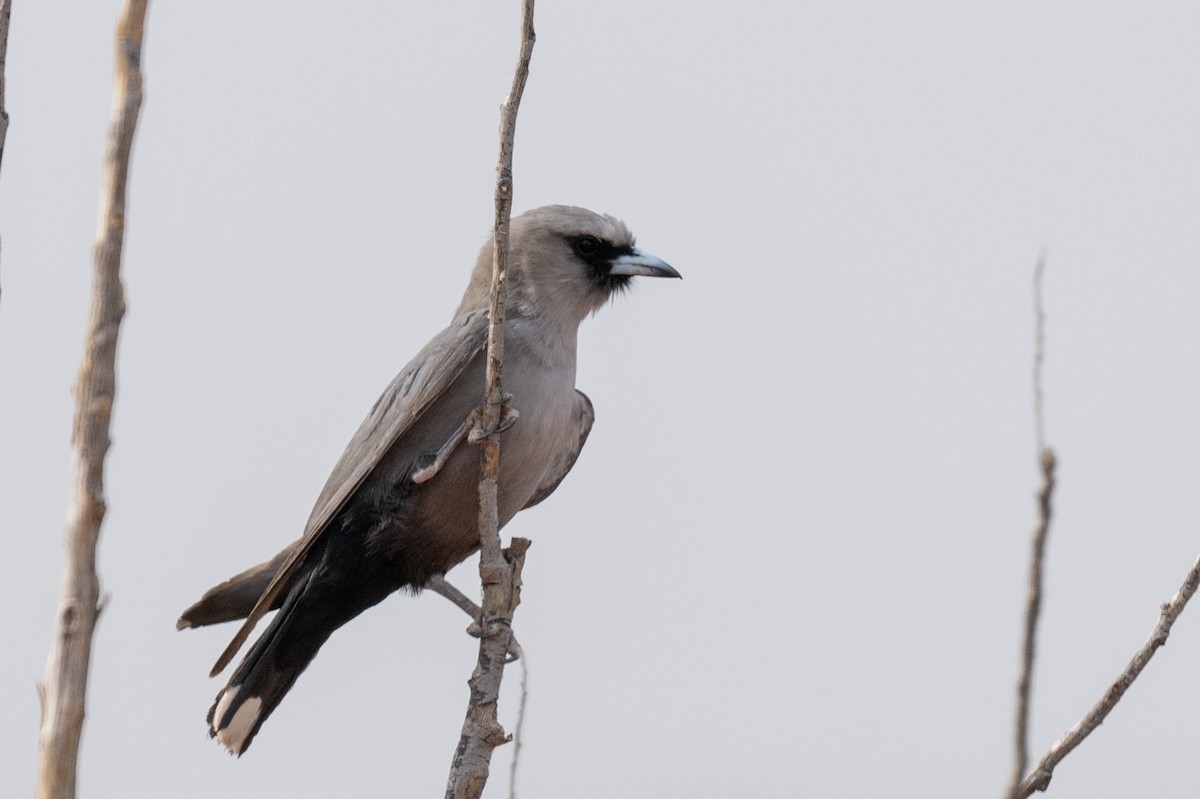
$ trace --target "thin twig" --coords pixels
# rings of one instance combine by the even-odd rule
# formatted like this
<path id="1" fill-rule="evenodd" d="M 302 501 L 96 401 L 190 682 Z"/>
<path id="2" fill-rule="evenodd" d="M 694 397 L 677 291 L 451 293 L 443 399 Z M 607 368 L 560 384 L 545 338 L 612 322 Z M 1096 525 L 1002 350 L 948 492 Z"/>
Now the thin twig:
<path id="1" fill-rule="evenodd" d="M 125 306 L 120 274 L 130 153 L 142 97 L 141 53 L 148 0 L 125 0 L 116 28 L 113 116 L 108 133 L 94 263 L 92 293 L 83 358 L 75 386 L 76 406 L 72 439 L 72 461 L 61 603 L 47 669 L 40 737 L 38 799 L 71 799 L 75 795 L 77 757 L 83 722 L 92 637 L 99 611 L 99 585 L 95 555 L 105 509 L 103 472 L 116 386 L 115 369 L 117 337 Z"/>
<path id="2" fill-rule="evenodd" d="M 1032 549 L 1024 629 L 1021 675 L 1018 682 L 1016 719 L 1014 764 L 1007 796 L 1014 797 L 1027 767 L 1028 757 L 1028 730 L 1029 702 L 1035 653 L 1036 632 L 1040 611 L 1043 566 L 1045 546 L 1052 510 L 1051 500 L 1055 483 L 1055 455 L 1049 448 L 1041 450 L 1041 462 L 1043 483 L 1038 495 L 1039 507 L 1039 519 L 1033 535 Z"/>
<path id="3" fill-rule="evenodd" d="M 1143 646 L 1136 652 L 1123 671 L 1083 719 L 1059 739 L 1019 786 L 1015 796 L 1024 799 L 1037 791 L 1045 791 L 1051 780 L 1055 766 L 1101 724 L 1146 666 L 1157 650 L 1165 644 L 1172 626 L 1200 584 L 1200 555 L 1191 566 L 1183 583 L 1171 599 L 1161 607 L 1159 621 Z"/>
<path id="4" fill-rule="evenodd" d="M 445 796 L 449 799 L 466 799 L 480 796 L 487 780 L 492 750 L 508 739 L 497 720 L 497 705 L 502 674 L 511 635 L 511 618 L 520 598 L 520 576 L 528 541 L 514 537 L 508 549 L 502 551 L 498 530 L 497 486 L 500 467 L 499 425 L 504 415 L 505 400 L 502 388 L 503 335 L 509 228 L 513 192 L 512 161 L 517 113 L 528 74 L 535 37 L 533 26 L 534 0 L 523 0 L 521 47 L 512 85 L 501 111 L 500 139 L 496 186 L 492 282 L 490 295 L 485 398 L 480 428 L 488 435 L 483 444 L 479 484 L 480 574 L 483 590 L 481 634 L 478 662 L 470 680 L 470 699 L 460 740 L 453 759 Z"/>
<path id="5" fill-rule="evenodd" d="M 2 164 L 6 135 L 9 123 L 9 117 L 6 107 L 6 95 L 5 82 L 8 38 L 11 15 L 11 0 L 0 0 L 0 164 Z"/>
<path id="6" fill-rule="evenodd" d="M 1035 267 L 1033 282 L 1033 290 L 1035 321 L 1035 347 L 1033 371 L 1034 408 L 1036 443 L 1039 454 L 1046 450 L 1043 399 L 1043 382 L 1042 377 L 1045 340 L 1045 317 L 1043 301 L 1043 280 L 1047 251 L 1043 246 Z"/>
<path id="7" fill-rule="evenodd" d="M 517 719 L 513 736 L 513 753 L 510 768 L 509 799 L 516 799 L 516 790 L 519 760 L 523 738 L 523 730 L 528 692 L 529 664 L 524 651 L 514 639 L 511 645 L 515 647 L 521 667 L 520 696 L 518 706 Z"/>
<path id="8" fill-rule="evenodd" d="M 1040 612 L 1045 547 L 1052 513 L 1051 501 L 1055 484 L 1056 455 L 1045 444 L 1042 371 L 1044 362 L 1045 326 L 1042 287 L 1046 256 L 1046 251 L 1043 247 L 1036 265 L 1033 280 L 1033 297 L 1035 320 L 1035 338 L 1033 372 L 1035 435 L 1043 481 L 1038 496 L 1039 516 L 1033 534 L 1023 639 L 1021 672 L 1018 682 L 1014 742 L 1014 761 L 1006 796 L 1012 799 L 1026 770 L 1028 761 L 1028 725 L 1032 675 L 1035 657 L 1036 633 Z"/>
<path id="9" fill-rule="evenodd" d="M 7 54 L 8 38 L 11 15 L 11 0 L 0 0 L 0 164 L 2 164 L 4 148 L 9 121 L 9 116 L 6 109 L 6 98 L 5 81 Z"/>

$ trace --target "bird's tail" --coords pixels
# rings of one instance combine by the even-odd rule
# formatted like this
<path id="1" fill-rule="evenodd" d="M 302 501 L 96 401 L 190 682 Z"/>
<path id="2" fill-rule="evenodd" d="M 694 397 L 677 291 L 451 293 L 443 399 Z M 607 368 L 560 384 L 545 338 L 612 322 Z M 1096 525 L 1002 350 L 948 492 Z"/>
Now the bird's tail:
<path id="1" fill-rule="evenodd" d="M 394 565 L 382 558 L 343 557 L 341 562 L 362 565 L 361 570 L 332 570 L 319 558 L 297 576 L 274 618 L 237 667 L 225 688 L 219 693 L 208 715 L 209 731 L 232 754 L 241 755 L 248 747 L 259 729 L 335 630 L 400 587 L 394 575 Z"/>
<path id="2" fill-rule="evenodd" d="M 320 647 L 338 625 L 324 625 L 306 613 L 297 613 L 297 609 L 304 603 L 305 590 L 313 578 L 311 574 L 300 579 L 287 596 L 275 617 L 238 666 L 208 713 L 209 735 L 216 738 L 230 753 L 240 756 L 248 747 L 261 726 L 286 695 L 300 674 L 316 655 Z"/>
<path id="3" fill-rule="evenodd" d="M 177 622 L 177 629 L 193 628 L 228 621 L 242 619 L 246 617 L 297 545 L 293 543 L 268 561 L 241 572 L 207 591 L 201 599 L 185 610 Z M 283 599 L 282 595 L 270 609 L 277 609 Z"/>

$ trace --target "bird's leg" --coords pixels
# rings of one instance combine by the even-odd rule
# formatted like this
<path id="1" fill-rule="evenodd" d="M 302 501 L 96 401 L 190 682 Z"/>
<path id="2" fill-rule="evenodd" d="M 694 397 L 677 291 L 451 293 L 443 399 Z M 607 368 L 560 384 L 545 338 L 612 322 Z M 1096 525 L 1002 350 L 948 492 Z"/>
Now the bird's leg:
<path id="1" fill-rule="evenodd" d="M 421 484 L 428 481 L 437 474 L 457 447 L 466 437 L 475 424 L 473 412 L 452 434 L 450 438 L 440 447 L 436 453 L 424 455 L 415 462 L 409 477 L 414 484 Z"/>
<path id="2" fill-rule="evenodd" d="M 412 482 L 419 485 L 431 479 L 437 474 L 464 439 L 473 444 L 481 442 L 494 432 L 503 432 L 513 425 L 519 417 L 519 412 L 510 407 L 511 394 L 505 394 L 500 420 L 495 430 L 488 430 L 483 428 L 483 407 L 476 408 L 455 430 L 447 441 L 434 453 L 424 455 L 415 462 L 409 476 Z"/>
<path id="3" fill-rule="evenodd" d="M 484 426 L 484 409 L 481 405 L 473 411 L 469 420 L 471 427 L 467 437 L 468 443 L 477 444 L 483 441 L 494 433 L 504 432 L 516 422 L 520 415 L 518 411 L 509 405 L 513 395 L 505 393 L 503 399 L 499 421 L 494 429 L 489 429 Z"/>
<path id="4" fill-rule="evenodd" d="M 467 629 L 468 634 L 477 638 L 483 635 L 480 622 L 482 610 L 479 606 L 450 583 L 442 576 L 438 575 L 429 579 L 425 585 L 426 588 L 448 599 L 475 620 Z M 519 659 L 521 650 L 515 635 L 510 632 L 510 639 L 505 662 L 510 663 Z"/>

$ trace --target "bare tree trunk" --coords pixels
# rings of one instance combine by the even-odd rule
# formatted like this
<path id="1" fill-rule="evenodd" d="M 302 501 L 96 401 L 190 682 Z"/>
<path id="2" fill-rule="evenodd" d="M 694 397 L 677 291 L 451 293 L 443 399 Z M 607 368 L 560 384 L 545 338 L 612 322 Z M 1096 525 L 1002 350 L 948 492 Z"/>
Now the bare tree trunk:
<path id="1" fill-rule="evenodd" d="M 497 485 L 500 468 L 499 429 L 507 408 L 502 388 L 503 332 L 509 227 L 513 189 L 512 163 L 516 118 L 528 73 L 535 36 L 533 26 L 534 0 L 523 0 L 521 48 L 512 86 L 501 112 L 500 140 L 495 197 L 494 252 L 490 300 L 485 403 L 478 433 L 487 436 L 483 446 L 479 492 L 479 524 L 481 540 L 480 572 L 483 594 L 480 647 L 477 664 L 470 681 L 470 698 L 462 733 L 453 759 L 445 796 L 449 799 L 466 799 L 480 796 L 487 781 L 492 750 L 508 739 L 497 720 L 497 701 L 511 634 L 511 618 L 520 599 L 520 576 L 528 540 L 515 538 L 507 550 L 502 550 L 498 530 Z"/>
<path id="2" fill-rule="evenodd" d="M 62 594 L 43 692 L 37 795 L 40 799 L 71 799 L 75 796 L 77 759 L 84 715 L 92 636 L 99 613 L 99 581 L 95 566 L 96 547 L 105 510 L 103 471 L 115 392 L 115 360 L 119 326 L 125 307 L 119 272 L 123 242 L 128 169 L 133 136 L 142 99 L 141 51 L 147 0 L 126 0 L 116 26 L 113 116 L 108 133 L 94 262 L 92 296 L 82 362 L 75 386 L 76 412 L 73 425 L 70 494 L 66 523 Z"/>

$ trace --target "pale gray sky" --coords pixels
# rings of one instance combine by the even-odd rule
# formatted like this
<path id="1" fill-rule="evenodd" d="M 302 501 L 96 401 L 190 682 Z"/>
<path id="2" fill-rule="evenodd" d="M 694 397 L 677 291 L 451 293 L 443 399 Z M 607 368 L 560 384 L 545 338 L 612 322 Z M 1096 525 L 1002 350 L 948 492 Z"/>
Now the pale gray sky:
<path id="1" fill-rule="evenodd" d="M 1048 246 L 1047 424 L 1061 462 L 1033 710 L 1034 756 L 1081 717 L 1148 634 L 1200 547 L 1200 10 L 1190 3 L 741 3 L 545 3 L 517 140 L 516 208 L 567 202 L 619 215 L 686 280 L 643 283 L 581 329 L 579 384 L 594 400 L 599 420 L 580 462 L 553 498 L 506 529 L 533 539 L 517 628 L 533 667 L 521 797 L 998 796 L 1007 777 L 1027 548 L 1037 479 L 1031 412 L 1031 272 L 1040 247 Z M 233 630 L 173 631 L 174 618 L 205 589 L 295 538 L 342 447 L 386 382 L 449 317 L 489 227 L 498 112 L 516 54 L 516 4 L 156 3 L 145 48 L 147 95 L 134 153 L 125 264 L 129 309 L 122 335 L 101 567 L 111 600 L 98 629 L 81 770 L 81 797 L 440 796 L 463 714 L 475 647 L 458 612 L 438 597 L 395 597 L 333 637 L 240 761 L 205 738 L 204 714 L 220 685 L 205 674 Z M 0 532 L 8 554 L 0 560 L 0 796 L 30 796 L 36 764 L 37 699 L 57 600 L 73 380 L 81 349 L 118 1 L 16 2 L 8 61 L 10 128 L 0 182 Z M 1115 714 L 1055 773 L 1053 797 L 1186 796 L 1200 780 L 1200 608 L 1193 608 Z M 489 797 L 505 795 L 508 750 L 498 750 Z M 517 672 L 510 673 L 502 713 L 511 728 Z M 473 591 L 474 563 L 451 576 Z"/>

